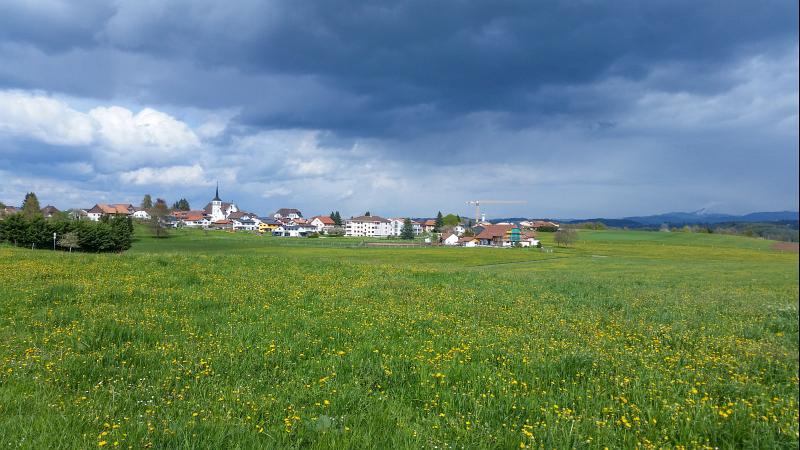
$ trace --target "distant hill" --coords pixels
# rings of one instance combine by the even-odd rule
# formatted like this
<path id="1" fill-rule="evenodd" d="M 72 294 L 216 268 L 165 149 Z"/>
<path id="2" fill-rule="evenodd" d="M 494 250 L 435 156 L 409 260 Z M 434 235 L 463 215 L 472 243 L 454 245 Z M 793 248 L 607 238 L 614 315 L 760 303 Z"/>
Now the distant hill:
<path id="1" fill-rule="evenodd" d="M 704 210 L 690 212 L 672 212 L 663 214 L 644 216 L 634 216 L 618 219 L 602 218 L 561 220 L 564 223 L 602 222 L 611 227 L 618 227 L 641 228 L 658 226 L 665 224 L 672 226 L 680 226 L 685 225 L 730 223 L 745 222 L 751 223 L 758 222 L 797 222 L 800 218 L 800 214 L 796 211 L 762 212 L 756 212 L 743 215 L 734 215 L 708 212 Z"/>

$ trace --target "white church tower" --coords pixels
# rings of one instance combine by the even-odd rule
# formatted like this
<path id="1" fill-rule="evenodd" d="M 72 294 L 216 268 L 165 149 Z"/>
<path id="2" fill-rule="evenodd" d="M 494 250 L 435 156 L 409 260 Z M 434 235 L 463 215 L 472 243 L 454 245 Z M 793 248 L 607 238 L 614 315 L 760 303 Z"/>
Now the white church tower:
<path id="1" fill-rule="evenodd" d="M 225 215 L 222 209 L 222 202 L 219 196 L 218 183 L 217 184 L 215 196 L 212 200 L 212 204 L 211 219 L 213 221 L 221 220 L 225 219 Z"/>

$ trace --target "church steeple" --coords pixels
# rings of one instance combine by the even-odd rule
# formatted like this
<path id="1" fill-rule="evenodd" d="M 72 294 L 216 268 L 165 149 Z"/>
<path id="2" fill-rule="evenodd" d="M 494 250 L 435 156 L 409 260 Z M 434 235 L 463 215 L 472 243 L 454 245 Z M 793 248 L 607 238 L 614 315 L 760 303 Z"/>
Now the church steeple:
<path id="1" fill-rule="evenodd" d="M 214 201 L 221 201 L 220 197 L 219 199 L 218 181 L 217 184 L 216 188 L 215 197 L 211 200 Z"/>

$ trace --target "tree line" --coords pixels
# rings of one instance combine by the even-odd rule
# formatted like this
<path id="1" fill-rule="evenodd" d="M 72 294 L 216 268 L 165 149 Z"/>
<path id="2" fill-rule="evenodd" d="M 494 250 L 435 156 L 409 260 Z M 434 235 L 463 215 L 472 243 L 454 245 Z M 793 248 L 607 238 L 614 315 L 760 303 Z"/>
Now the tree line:
<path id="1" fill-rule="evenodd" d="M 38 201 L 34 193 L 28 193 L 20 212 L 6 216 L 0 223 L 0 242 L 7 242 L 14 245 L 34 248 L 76 250 L 91 252 L 118 252 L 130 249 L 132 242 L 134 229 L 132 219 L 126 216 L 109 217 L 105 216 L 99 221 L 75 220 L 64 214 L 47 219 L 41 214 Z"/>

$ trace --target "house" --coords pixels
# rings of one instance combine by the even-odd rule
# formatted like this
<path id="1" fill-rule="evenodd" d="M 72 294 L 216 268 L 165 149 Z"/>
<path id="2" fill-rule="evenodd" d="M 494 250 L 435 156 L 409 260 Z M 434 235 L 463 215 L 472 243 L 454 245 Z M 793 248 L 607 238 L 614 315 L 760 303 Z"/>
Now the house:
<path id="1" fill-rule="evenodd" d="M 167 228 L 176 228 L 179 226 L 180 222 L 175 217 L 167 215 L 163 217 L 159 218 L 159 223 L 160 221 L 161 225 Z"/>
<path id="2" fill-rule="evenodd" d="M 513 225 L 486 225 L 480 233 L 475 236 L 479 245 L 490 246 L 503 246 L 505 242 L 510 246 L 512 230 L 516 230 L 518 237 L 519 235 L 519 228 Z"/>
<path id="3" fill-rule="evenodd" d="M 472 236 L 463 236 L 458 239 L 458 245 L 466 247 L 476 247 L 478 243 L 478 239 L 476 237 Z"/>
<path id="4" fill-rule="evenodd" d="M 219 229 L 224 230 L 232 230 L 233 228 L 233 222 L 229 220 L 225 219 L 221 219 L 221 220 L 212 221 L 210 225 L 211 228 Z"/>
<path id="5" fill-rule="evenodd" d="M 208 228 L 212 222 L 202 210 L 196 210 L 192 211 L 183 211 L 172 213 L 176 218 L 180 220 L 183 226 L 194 228 Z M 179 213 L 176 216 L 175 213 Z"/>
<path id="6" fill-rule="evenodd" d="M 335 227 L 335 221 L 328 216 L 316 216 L 312 218 L 309 224 L 315 227 L 318 233 L 322 234 L 326 234 Z"/>
<path id="7" fill-rule="evenodd" d="M 0 217 L 2 217 L 12 215 L 18 213 L 21 209 L 13 206 L 4 206 L 6 207 L 1 210 L 0 211 Z"/>
<path id="8" fill-rule="evenodd" d="M 262 233 L 267 233 L 272 234 L 273 231 L 283 224 L 272 218 L 266 217 L 259 218 L 258 231 Z"/>
<path id="9" fill-rule="evenodd" d="M 391 226 L 391 235 L 396 236 L 400 236 L 405 222 L 405 218 L 390 218 Z M 411 222 L 413 230 L 415 235 L 418 235 L 422 233 L 422 225 L 418 222 L 412 220 Z"/>
<path id="10" fill-rule="evenodd" d="M 129 216 L 134 213 L 135 209 L 131 204 L 97 204 L 87 211 L 87 216 L 90 220 L 99 221 L 102 216 Z"/>
<path id="11" fill-rule="evenodd" d="M 453 228 L 453 233 L 454 233 L 458 236 L 462 236 L 466 230 L 466 228 L 464 225 L 460 224 L 459 224 L 454 227 Z"/>
<path id="12" fill-rule="evenodd" d="M 315 232 L 315 228 L 298 225 L 280 225 L 272 232 L 273 236 L 284 237 L 304 237 L 313 232 Z"/>
<path id="13" fill-rule="evenodd" d="M 232 220 L 238 220 L 242 219 L 247 220 L 252 220 L 260 224 L 260 220 L 256 214 L 242 211 L 235 211 L 228 214 L 227 219 Z"/>
<path id="14" fill-rule="evenodd" d="M 134 208 L 134 212 L 133 212 L 132 216 L 134 219 L 145 220 L 150 220 L 151 216 L 150 215 L 145 209 L 141 208 Z"/>
<path id="15" fill-rule="evenodd" d="M 455 233 L 444 233 L 441 238 L 441 243 L 444 245 L 453 246 L 458 244 L 459 238 Z"/>
<path id="16" fill-rule="evenodd" d="M 258 227 L 255 221 L 249 218 L 239 218 L 237 219 L 232 219 L 232 227 L 234 230 L 249 231 L 256 231 Z"/>
<path id="17" fill-rule="evenodd" d="M 509 247 L 517 245 L 524 247 L 538 246 L 539 242 L 535 237 L 534 232 L 523 232 L 518 226 L 511 224 L 498 224 L 494 225 L 486 225 L 481 233 L 475 236 L 479 245 Z"/>
<path id="18" fill-rule="evenodd" d="M 71 220 L 80 220 L 86 218 L 87 218 L 88 212 L 87 214 L 88 209 L 77 208 L 73 208 L 67 211 L 67 212 Z"/>
<path id="19" fill-rule="evenodd" d="M 52 217 L 60 212 L 57 208 L 51 205 L 48 205 L 43 208 L 41 208 L 41 212 L 44 217 L 47 218 L 52 218 Z"/>
<path id="20" fill-rule="evenodd" d="M 540 241 L 533 236 L 528 234 L 523 236 L 519 242 L 520 247 L 535 247 L 539 246 Z"/>
<path id="21" fill-rule="evenodd" d="M 345 221 L 345 236 L 371 237 L 386 237 L 392 235 L 392 226 L 389 220 L 379 216 L 360 216 L 350 218 Z"/>
<path id="22" fill-rule="evenodd" d="M 436 220 L 432 219 L 427 219 L 422 225 L 422 227 L 423 231 L 428 233 L 433 232 L 436 227 Z"/>
<path id="23" fill-rule="evenodd" d="M 302 214 L 300 210 L 293 208 L 280 208 L 271 216 L 275 219 L 297 219 L 302 218 Z"/>

